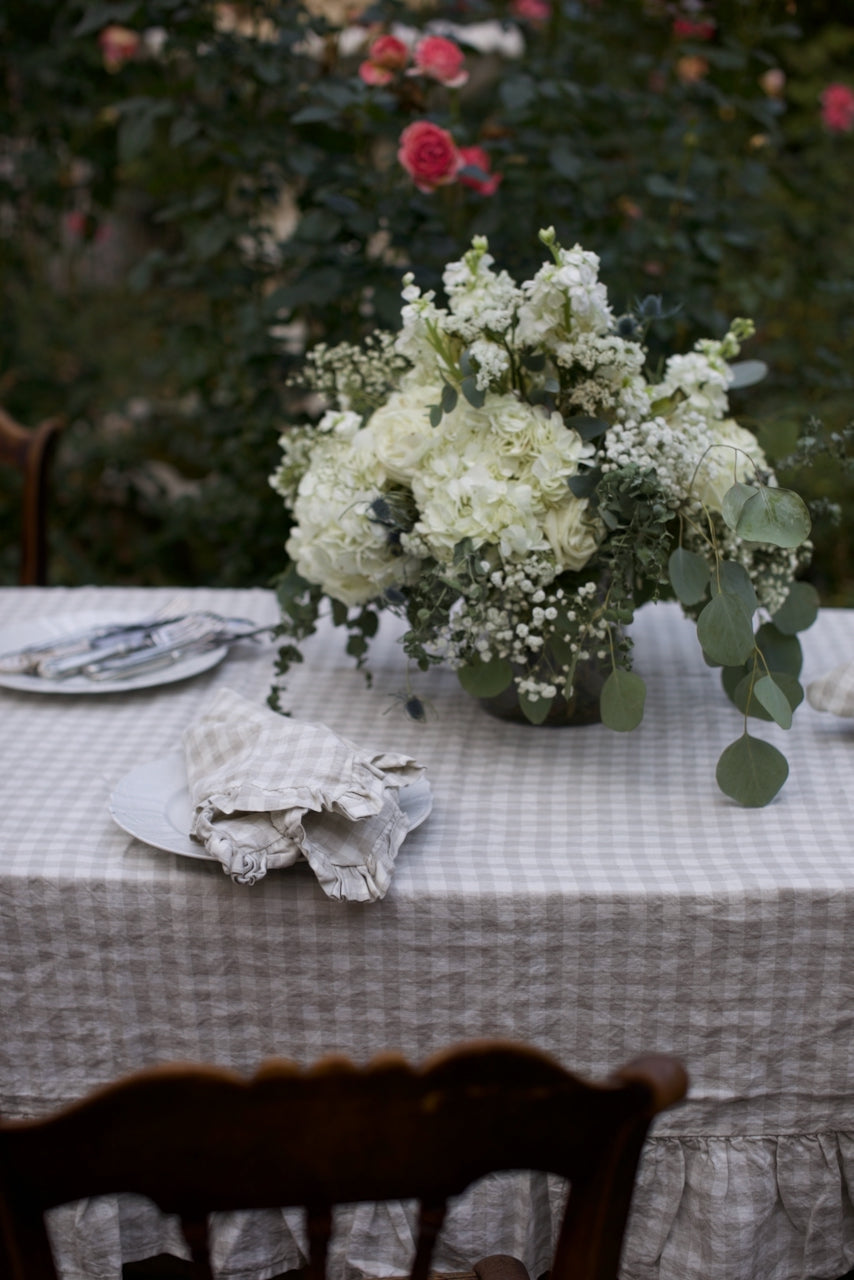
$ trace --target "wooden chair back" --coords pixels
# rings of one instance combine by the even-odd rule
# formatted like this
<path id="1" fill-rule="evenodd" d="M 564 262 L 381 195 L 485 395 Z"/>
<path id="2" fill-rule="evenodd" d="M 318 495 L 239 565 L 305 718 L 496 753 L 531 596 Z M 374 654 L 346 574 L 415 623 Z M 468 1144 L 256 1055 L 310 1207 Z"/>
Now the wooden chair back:
<path id="1" fill-rule="evenodd" d="M 309 1247 L 308 1280 L 324 1280 L 334 1204 L 415 1199 L 420 1202 L 419 1232 L 411 1276 L 426 1280 L 447 1201 L 486 1173 L 503 1170 L 540 1170 L 568 1177 L 572 1187 L 552 1269 L 552 1280 L 614 1280 L 641 1147 L 653 1115 L 683 1098 L 687 1081 L 680 1063 L 662 1056 L 637 1059 L 603 1084 L 585 1083 L 533 1048 L 496 1042 L 479 1042 L 449 1050 L 416 1069 L 397 1056 L 384 1056 L 361 1068 L 342 1058 L 326 1058 L 307 1070 L 281 1059 L 265 1063 L 251 1080 L 211 1066 L 169 1065 L 139 1072 L 44 1120 L 0 1122 L 0 1258 L 5 1247 L 8 1280 L 57 1280 L 42 1215 L 53 1206 L 117 1191 L 144 1194 L 165 1213 L 179 1216 L 197 1280 L 211 1280 L 206 1216 L 217 1210 L 305 1206 Z"/>
<path id="2" fill-rule="evenodd" d="M 23 477 L 19 580 L 22 585 L 42 585 L 46 582 L 47 554 L 46 514 L 48 469 L 56 438 L 63 425 L 62 417 L 49 418 L 31 429 L 20 424 L 0 407 L 0 463 L 13 467 L 21 472 Z"/>

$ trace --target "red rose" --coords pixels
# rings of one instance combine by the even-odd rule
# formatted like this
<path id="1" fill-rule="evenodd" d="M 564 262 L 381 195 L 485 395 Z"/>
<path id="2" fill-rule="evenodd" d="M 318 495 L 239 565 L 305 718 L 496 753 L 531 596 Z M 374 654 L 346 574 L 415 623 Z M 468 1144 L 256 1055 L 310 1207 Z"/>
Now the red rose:
<path id="1" fill-rule="evenodd" d="M 454 182 L 463 162 L 454 140 L 447 131 L 428 121 L 417 121 L 405 128 L 400 137 L 398 158 L 420 191 L 432 192 L 436 187 Z"/>
<path id="2" fill-rule="evenodd" d="M 828 129 L 835 132 L 850 132 L 854 126 L 854 92 L 848 86 L 837 82 L 828 85 L 821 94 L 821 109 L 823 122 Z"/>
<path id="3" fill-rule="evenodd" d="M 409 56 L 407 46 L 399 39 L 390 35 L 382 35 L 372 42 L 368 52 L 368 59 L 359 66 L 359 74 L 364 82 L 374 85 L 384 85 L 390 83 L 395 73 L 406 66 Z"/>
<path id="4" fill-rule="evenodd" d="M 713 39 L 715 32 L 715 25 L 714 21 L 695 20 L 684 18 L 675 18 L 672 25 L 673 34 L 678 38 L 693 39 L 705 41 Z"/>
<path id="5" fill-rule="evenodd" d="M 101 30 L 98 36 L 98 42 L 100 46 L 105 68 L 112 73 L 119 70 L 124 63 L 135 56 L 140 44 L 140 37 L 137 32 L 118 25 L 109 25 Z"/>
<path id="6" fill-rule="evenodd" d="M 501 181 L 503 175 L 490 173 L 491 162 L 488 153 L 482 148 L 477 146 L 459 148 L 459 153 L 464 167 L 459 176 L 460 182 L 484 195 L 493 195 Z M 481 171 L 485 178 L 464 173 L 464 168 L 473 168 Z"/>
<path id="7" fill-rule="evenodd" d="M 464 55 L 459 46 L 452 41 L 440 36 L 429 36 L 419 41 L 414 52 L 415 67 L 410 74 L 419 74 L 427 76 L 448 87 L 456 88 L 465 84 L 468 79 L 468 72 L 463 69 Z"/>

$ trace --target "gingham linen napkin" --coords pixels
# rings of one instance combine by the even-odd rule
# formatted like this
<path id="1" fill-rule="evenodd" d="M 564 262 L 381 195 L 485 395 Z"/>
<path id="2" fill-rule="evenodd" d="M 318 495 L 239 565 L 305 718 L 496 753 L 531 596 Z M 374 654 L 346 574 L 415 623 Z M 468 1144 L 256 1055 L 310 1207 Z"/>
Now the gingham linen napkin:
<path id="1" fill-rule="evenodd" d="M 289 866 L 305 857 L 326 893 L 333 899 L 367 901 L 382 898 L 389 887 L 395 858 L 409 825 L 395 794 L 422 774 L 423 768 L 407 755 L 366 752 L 322 725 L 298 723 L 250 702 L 229 688 L 221 689 L 200 718 L 183 733 L 190 796 L 195 812 L 190 836 L 200 841 L 236 883 L 253 884 L 271 870 Z"/>
<path id="2" fill-rule="evenodd" d="M 854 718 L 854 662 L 846 662 L 834 668 L 824 676 L 813 681 L 807 686 L 806 693 L 808 701 L 815 709 L 829 712 L 841 717 Z"/>

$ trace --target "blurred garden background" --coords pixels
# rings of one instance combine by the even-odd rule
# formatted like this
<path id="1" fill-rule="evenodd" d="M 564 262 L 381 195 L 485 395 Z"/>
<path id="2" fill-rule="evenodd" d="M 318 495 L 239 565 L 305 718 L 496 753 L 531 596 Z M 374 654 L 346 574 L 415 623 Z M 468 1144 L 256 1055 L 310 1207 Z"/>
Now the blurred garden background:
<path id="1" fill-rule="evenodd" d="M 291 383 L 307 347 L 352 340 L 399 323 L 401 276 L 410 270 L 423 288 L 440 288 L 443 264 L 462 255 L 473 234 L 486 234 L 497 263 L 521 279 L 542 262 L 541 227 L 597 253 L 613 306 L 630 310 L 647 298 L 652 358 L 725 332 L 733 316 L 753 317 L 757 331 L 742 355 L 769 368 L 763 380 L 732 392 L 731 407 L 815 509 L 815 556 L 809 574 L 826 604 L 854 605 L 854 479 L 848 461 L 854 394 L 854 17 L 839 3 L 556 0 L 377 3 L 343 0 L 236 5 L 162 0 L 99 3 L 5 0 L 0 13 L 0 265 L 4 305 L 0 339 L 0 404 L 28 425 L 61 411 L 68 419 L 52 472 L 51 583 L 265 585 L 283 569 L 286 515 L 267 478 L 279 462 L 278 435 L 306 412 L 305 394 Z M 0 476 L 0 583 L 16 581 L 16 477 Z M 797 468 L 803 440 L 819 436 L 826 453 L 808 472 Z M 432 57 L 419 65 L 412 52 L 427 33 L 442 38 Z M 443 145 L 462 152 L 463 169 L 442 171 Z M 433 127 L 426 136 L 402 133 L 419 122 Z"/>

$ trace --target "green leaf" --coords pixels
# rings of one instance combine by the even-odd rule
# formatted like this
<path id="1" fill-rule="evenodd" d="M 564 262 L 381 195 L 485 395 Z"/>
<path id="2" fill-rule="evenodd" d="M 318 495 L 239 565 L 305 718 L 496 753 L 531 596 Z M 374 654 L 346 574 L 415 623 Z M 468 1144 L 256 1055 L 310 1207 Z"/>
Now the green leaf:
<path id="1" fill-rule="evenodd" d="M 704 596 L 709 585 L 710 571 L 706 560 L 698 553 L 680 547 L 675 549 L 669 557 L 668 566 L 670 581 L 678 599 L 682 604 L 691 605 L 698 603 Z"/>
<path id="2" fill-rule="evenodd" d="M 645 682 L 637 674 L 616 667 L 604 682 L 600 696 L 600 712 L 602 723 L 614 730 L 621 732 L 629 732 L 636 728 L 643 718 L 646 690 Z"/>
<path id="3" fill-rule="evenodd" d="M 552 705 L 552 699 L 548 698 L 532 699 L 520 692 L 519 697 L 519 705 L 526 719 L 533 725 L 541 725 L 546 718 Z"/>
<path id="4" fill-rule="evenodd" d="M 726 492 L 722 501 L 722 514 L 726 523 L 731 529 L 735 530 L 743 508 L 746 502 L 757 494 L 756 487 L 740 483 L 734 483 Z"/>
<path id="5" fill-rule="evenodd" d="M 773 746 L 746 733 L 724 750 L 717 764 L 716 777 L 719 786 L 726 795 L 745 807 L 762 807 L 770 802 L 784 784 L 788 775 L 788 765 L 784 755 Z"/>
<path id="6" fill-rule="evenodd" d="M 757 631 L 755 640 L 769 670 L 785 672 L 796 677 L 800 674 L 803 658 L 801 646 L 796 636 L 787 635 L 779 631 L 775 625 L 769 622 L 762 625 Z"/>
<path id="7" fill-rule="evenodd" d="M 572 494 L 579 499 L 588 498 L 594 493 L 602 475 L 601 468 L 594 467 L 568 478 L 567 484 Z"/>
<path id="8" fill-rule="evenodd" d="M 773 622 L 778 631 L 786 635 L 791 635 L 809 628 L 815 621 L 818 613 L 820 600 L 818 592 L 811 584 L 804 582 L 796 582 L 792 586 L 786 599 L 783 604 L 772 617 Z"/>
<path id="9" fill-rule="evenodd" d="M 753 664 L 748 664 L 748 669 L 729 667 L 722 670 L 722 684 L 728 696 L 742 714 L 747 714 L 761 720 L 770 721 L 773 717 L 765 708 L 755 695 Z M 786 672 L 771 671 L 774 683 L 782 690 L 793 712 L 803 700 L 805 692 L 796 677 Z"/>
<path id="10" fill-rule="evenodd" d="M 754 647 L 754 637 L 750 613 L 740 596 L 724 591 L 713 597 L 700 613 L 697 623 L 697 633 L 702 648 L 712 660 L 725 666 L 738 665 L 746 662 Z"/>
<path id="11" fill-rule="evenodd" d="M 512 667 L 506 659 L 496 658 L 485 662 L 477 661 L 459 669 L 457 675 L 461 686 L 471 695 L 477 697 L 492 697 L 501 693 L 511 684 L 513 677 Z"/>
<path id="12" fill-rule="evenodd" d="M 429 419 L 431 427 L 436 428 L 440 425 L 443 414 L 442 404 L 430 406 L 430 410 Z"/>
<path id="13" fill-rule="evenodd" d="M 758 608 L 758 600 L 751 579 L 744 566 L 736 562 L 722 561 L 719 566 L 721 589 L 738 596 L 743 602 L 751 614 Z M 717 594 L 717 582 L 714 574 L 712 576 L 712 588 L 713 594 Z"/>
<path id="14" fill-rule="evenodd" d="M 482 408 L 485 402 L 485 392 L 477 387 L 474 376 L 467 376 L 462 379 L 460 388 L 463 395 L 470 405 L 475 408 Z"/>
<path id="15" fill-rule="evenodd" d="M 734 363 L 730 365 L 733 377 L 729 384 L 729 390 L 744 388 L 755 384 L 763 380 L 768 372 L 768 366 L 761 360 L 747 360 Z"/>
<path id="16" fill-rule="evenodd" d="M 458 394 L 456 388 L 446 382 L 442 387 L 441 408 L 442 413 L 447 414 L 451 413 L 457 405 L 458 399 Z"/>
<path id="17" fill-rule="evenodd" d="M 781 728 L 786 729 L 790 728 L 792 723 L 792 709 L 787 697 L 771 676 L 764 676 L 756 682 L 754 693 L 759 702 Z"/>
<path id="18" fill-rule="evenodd" d="M 783 548 L 793 548 L 802 544 L 809 535 L 811 524 L 809 512 L 802 498 L 795 492 L 785 489 L 762 486 L 744 503 L 735 528 L 737 535 L 749 541 L 769 543 Z"/>
<path id="19" fill-rule="evenodd" d="M 590 441 L 602 435 L 608 430 L 609 424 L 606 420 L 588 415 L 578 414 L 565 419 L 565 424 L 569 429 L 574 430 L 586 441 Z"/>

